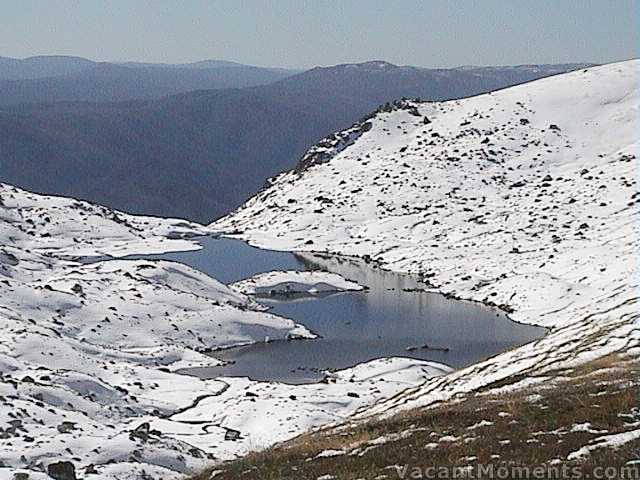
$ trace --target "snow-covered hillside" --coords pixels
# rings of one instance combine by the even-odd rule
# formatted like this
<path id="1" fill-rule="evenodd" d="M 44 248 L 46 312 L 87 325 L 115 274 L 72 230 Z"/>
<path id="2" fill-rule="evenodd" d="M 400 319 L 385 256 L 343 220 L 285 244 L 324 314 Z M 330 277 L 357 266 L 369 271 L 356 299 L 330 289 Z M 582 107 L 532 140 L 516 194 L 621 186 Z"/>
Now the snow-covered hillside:
<path id="1" fill-rule="evenodd" d="M 272 315 L 250 297 L 184 265 L 162 261 L 102 259 L 102 257 L 200 248 L 190 237 L 211 232 L 206 227 L 182 221 L 132 216 L 71 199 L 42 196 L 0 184 L 0 479 L 29 478 L 83 478 L 108 479 L 177 478 L 210 465 L 214 459 L 224 459 L 289 438 L 309 428 L 328 423 L 450 370 L 427 362 L 392 359 L 369 364 L 338 373 L 334 381 L 316 385 L 289 386 L 238 379 L 202 380 L 176 372 L 183 367 L 216 366 L 220 362 L 202 353 L 207 349 L 294 337 L 312 337 L 311 333 L 291 320 Z M 358 396 L 348 394 L 357 388 Z"/>
<path id="2" fill-rule="evenodd" d="M 551 333 L 541 340 L 413 389 L 374 409 L 374 413 L 427 404 L 516 375 L 541 375 L 560 366 L 569 366 L 612 352 L 640 353 L 640 317 L 638 301 L 638 249 L 640 245 L 638 168 L 639 60 L 586 69 L 463 100 L 438 103 L 403 101 L 383 107 L 351 128 L 328 137 L 307 152 L 297 169 L 272 179 L 268 188 L 212 227 L 234 233 L 256 245 L 283 250 L 326 251 L 362 257 L 390 270 L 418 273 L 437 290 L 463 298 L 501 306 L 519 321 L 551 327 Z"/>
<path id="3" fill-rule="evenodd" d="M 469 99 L 442 103 L 399 102 L 385 107 L 349 129 L 329 137 L 310 150 L 295 171 L 282 175 L 238 212 L 208 228 L 182 221 L 131 216 L 71 199 L 39 196 L 0 183 L 0 480 L 23 471 L 31 478 L 75 478 L 71 475 L 100 479 L 174 478 L 209 465 L 213 459 L 223 459 L 284 440 L 313 427 L 344 419 L 356 412 L 365 415 L 428 404 L 508 378 L 526 383 L 547 381 L 549 372 L 612 352 L 640 355 L 637 255 L 640 240 L 638 220 L 638 61 L 632 61 L 576 72 Z M 544 325 L 553 329 L 544 339 L 458 372 L 431 363 L 402 359 L 385 359 L 337 372 L 323 384 L 291 386 L 238 379 L 201 380 L 176 373 L 183 367 L 215 365 L 217 361 L 201 353 L 206 349 L 310 334 L 304 327 L 266 312 L 254 299 L 188 267 L 165 261 L 88 259 L 199 248 L 189 237 L 222 230 L 239 232 L 253 243 L 274 248 L 358 255 L 385 268 L 418 273 L 436 289 L 461 297 L 504 307 L 519 321 Z"/>

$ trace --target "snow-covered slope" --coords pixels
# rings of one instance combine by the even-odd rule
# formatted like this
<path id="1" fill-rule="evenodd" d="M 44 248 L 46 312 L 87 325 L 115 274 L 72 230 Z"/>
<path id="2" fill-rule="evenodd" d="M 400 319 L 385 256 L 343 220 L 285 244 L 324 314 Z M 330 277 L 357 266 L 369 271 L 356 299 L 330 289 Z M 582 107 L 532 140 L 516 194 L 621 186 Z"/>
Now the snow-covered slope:
<path id="1" fill-rule="evenodd" d="M 0 182 L 0 222 L 2 246 L 14 246 L 58 257 L 77 257 L 122 256 L 138 252 L 161 252 L 199 249 L 198 245 L 187 239 L 196 235 L 205 235 L 210 231 L 201 225 L 186 221 L 129 215 L 101 206 L 69 198 L 34 194 Z"/>
<path id="2" fill-rule="evenodd" d="M 129 261 L 117 260 L 85 264 L 67 260 L 76 256 L 96 256 L 196 248 L 195 244 L 177 237 L 206 233 L 207 229 L 187 222 L 130 216 L 70 199 L 39 196 L 0 184 L 0 445 L 1 465 L 46 470 L 48 461 L 71 461 L 79 468 L 91 463 L 111 465 L 98 468 L 103 474 L 125 479 L 121 470 L 133 473 L 141 468 L 125 464 L 147 464 L 147 471 L 181 471 L 204 466 L 208 454 L 186 443 L 146 433 L 144 425 L 138 433 L 131 433 L 150 418 L 164 417 L 188 407 L 199 398 L 217 394 L 227 386 L 220 381 L 204 381 L 171 372 L 183 366 L 216 365 L 216 360 L 198 353 L 203 349 L 295 335 L 309 336 L 308 331 L 288 320 L 266 313 L 249 298 L 188 267 L 167 262 Z"/>
<path id="3" fill-rule="evenodd" d="M 312 336 L 303 326 L 269 313 L 248 296 L 184 265 L 162 261 L 104 259 L 100 257 L 200 248 L 189 237 L 210 232 L 207 228 L 182 221 L 130 216 L 73 199 L 39 196 L 0 183 L 0 479 L 14 479 L 14 473 L 29 474 L 28 478 L 75 478 L 115 479 L 178 478 L 209 465 L 215 459 L 223 459 L 294 436 L 311 427 L 334 421 L 436 375 L 447 372 L 448 368 L 423 362 L 398 359 L 376 362 L 338 373 L 335 382 L 295 387 L 236 379 L 203 380 L 176 372 L 183 367 L 216 366 L 218 361 L 201 353 L 206 349 L 246 344 L 269 339 Z M 358 397 L 348 395 L 356 387 Z"/>
<path id="4" fill-rule="evenodd" d="M 466 299 L 502 306 L 518 321 L 551 327 L 548 337 L 469 368 L 432 381 L 381 406 L 377 411 L 427 404 L 460 391 L 469 391 L 516 374 L 527 375 L 577 363 L 614 351 L 639 353 L 640 331 L 638 296 L 638 249 L 640 245 L 638 169 L 639 61 L 635 60 L 578 71 L 463 100 L 438 103 L 401 101 L 384 107 L 352 127 L 327 138 L 308 151 L 297 169 L 272 179 L 269 187 L 233 214 L 213 224 L 214 228 L 234 233 L 256 245 L 277 249 L 332 252 L 360 256 L 393 270 L 418 273 L 436 289 Z"/>

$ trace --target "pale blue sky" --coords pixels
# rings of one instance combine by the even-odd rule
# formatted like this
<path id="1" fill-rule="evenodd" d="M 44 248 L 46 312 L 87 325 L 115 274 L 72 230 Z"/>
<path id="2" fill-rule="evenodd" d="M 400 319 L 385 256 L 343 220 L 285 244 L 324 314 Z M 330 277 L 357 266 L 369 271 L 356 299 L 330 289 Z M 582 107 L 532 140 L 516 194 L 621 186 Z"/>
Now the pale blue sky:
<path id="1" fill-rule="evenodd" d="M 640 0 L 314 0 L 1 0 L 0 56 L 22 57 L 45 54 L 68 54 L 108 61 L 132 60 L 162 62 L 185 62 L 206 59 L 223 59 L 258 65 L 301 67 L 380 59 L 395 63 L 432 67 L 466 65 L 493 65 L 592 61 L 604 63 L 638 56 L 638 23 Z"/>

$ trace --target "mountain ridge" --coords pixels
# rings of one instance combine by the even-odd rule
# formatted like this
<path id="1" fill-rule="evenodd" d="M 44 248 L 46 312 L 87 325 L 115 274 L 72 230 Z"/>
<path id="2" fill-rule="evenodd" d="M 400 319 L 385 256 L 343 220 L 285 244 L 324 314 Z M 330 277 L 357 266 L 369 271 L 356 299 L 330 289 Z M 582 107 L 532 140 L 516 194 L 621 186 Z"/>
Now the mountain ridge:
<path id="1" fill-rule="evenodd" d="M 341 69 L 321 70 L 314 73 L 303 73 L 266 85 L 240 89 L 204 90 L 161 98 L 118 103 L 19 105 L 0 108 L 0 123 L 5 133 L 0 139 L 0 149 L 6 154 L 0 161 L 0 180 L 39 192 L 78 197 L 132 213 L 183 218 L 207 222 L 230 211 L 263 186 L 265 179 L 292 167 L 311 145 L 331 132 L 349 125 L 379 105 L 397 98 L 412 97 L 439 100 L 472 95 L 530 79 L 528 70 L 514 77 L 511 68 L 503 77 L 499 74 L 476 75 L 468 72 L 451 72 L 447 77 L 428 71 L 411 71 L 409 75 L 354 70 L 341 75 Z M 539 71 L 534 76 L 544 76 L 547 72 Z M 118 185 L 117 191 L 104 185 Z"/>
<path id="2" fill-rule="evenodd" d="M 22 80 L 61 76 L 78 73 L 82 70 L 99 65 L 108 65 L 135 68 L 180 69 L 211 69 L 235 67 L 242 68 L 251 68 L 287 72 L 299 72 L 301 69 L 289 69 L 278 67 L 260 67 L 227 60 L 209 59 L 183 63 L 169 63 L 126 61 L 102 61 L 92 60 L 84 57 L 69 55 L 38 55 L 22 58 L 0 56 L 0 79 L 9 80 Z"/>
<path id="3" fill-rule="evenodd" d="M 195 90 L 235 88 L 241 88 L 267 84 L 280 80 L 298 72 L 293 70 L 264 68 L 237 64 L 209 67 L 205 65 L 137 65 L 103 62 L 92 62 L 76 70 L 33 78 L 24 78 L 20 79 L 2 78 L 2 67 L 0 63 L 0 107 L 13 106 L 30 103 L 53 103 L 63 101 L 114 102 L 147 99 L 154 99 Z"/>
<path id="4" fill-rule="evenodd" d="M 380 268 L 419 275 L 431 288 L 455 298 L 480 302 L 506 310 L 514 320 L 553 328 L 546 338 L 423 386 L 361 414 L 363 418 L 375 414 L 392 415 L 409 408 L 420 407 L 516 378 L 529 378 L 610 355 L 640 352 L 640 335 L 636 285 L 640 195 L 636 175 L 639 146 L 635 125 L 640 101 L 637 88 L 639 59 L 572 72 L 469 98 L 442 102 L 399 101 L 375 112 L 351 128 L 332 134 L 309 150 L 297 168 L 273 178 L 267 188 L 226 217 L 210 225 L 263 248 L 307 252 L 320 262 L 330 262 L 319 252 L 364 258 Z"/>

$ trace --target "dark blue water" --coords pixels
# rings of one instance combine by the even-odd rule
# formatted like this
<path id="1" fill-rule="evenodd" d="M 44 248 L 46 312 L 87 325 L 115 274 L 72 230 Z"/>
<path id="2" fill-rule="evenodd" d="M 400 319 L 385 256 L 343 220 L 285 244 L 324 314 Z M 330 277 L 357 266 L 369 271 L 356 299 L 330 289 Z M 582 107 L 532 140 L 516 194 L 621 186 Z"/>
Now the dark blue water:
<path id="1" fill-rule="evenodd" d="M 200 240 L 203 250 L 143 256 L 138 258 L 173 260 L 189 265 L 227 284 L 269 270 L 297 270 L 320 269 L 338 273 L 369 288 L 366 292 L 344 293 L 319 297 L 264 299 L 259 300 L 270 306 L 273 313 L 293 319 L 321 336 L 318 340 L 277 341 L 213 352 L 213 356 L 231 362 L 223 367 L 196 369 L 188 372 L 206 378 L 225 376 L 245 376 L 258 380 L 270 380 L 297 383 L 320 380 L 327 369 L 340 369 L 380 357 L 401 356 L 440 362 L 456 368 L 464 367 L 544 336 L 545 329 L 515 323 L 498 310 L 471 303 L 448 299 L 441 295 L 414 290 L 425 287 L 416 278 L 384 271 L 356 259 L 308 254 L 298 254 L 257 249 L 237 240 L 205 238 Z"/>

